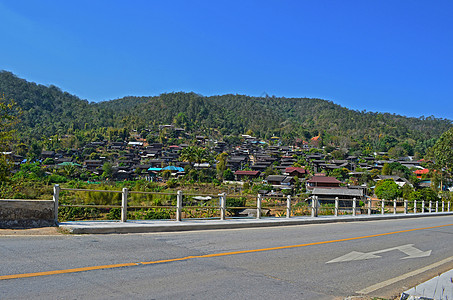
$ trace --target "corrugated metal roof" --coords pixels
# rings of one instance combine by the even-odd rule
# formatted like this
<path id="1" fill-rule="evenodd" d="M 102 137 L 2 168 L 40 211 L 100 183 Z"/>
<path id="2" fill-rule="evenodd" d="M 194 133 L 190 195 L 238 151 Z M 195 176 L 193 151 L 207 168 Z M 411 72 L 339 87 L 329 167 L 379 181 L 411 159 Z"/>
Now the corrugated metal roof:
<path id="1" fill-rule="evenodd" d="M 328 195 L 333 196 L 345 196 L 362 197 L 363 195 L 363 190 L 359 189 L 338 188 L 314 188 L 312 192 L 313 195 L 320 195 L 324 196 Z"/>

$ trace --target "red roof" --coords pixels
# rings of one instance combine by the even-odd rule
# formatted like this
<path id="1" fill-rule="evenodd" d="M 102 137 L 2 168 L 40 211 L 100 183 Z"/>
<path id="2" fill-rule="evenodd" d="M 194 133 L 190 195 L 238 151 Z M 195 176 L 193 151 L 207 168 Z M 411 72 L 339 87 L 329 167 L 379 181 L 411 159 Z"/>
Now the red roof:
<path id="1" fill-rule="evenodd" d="M 308 172 L 305 168 L 299 167 L 289 167 L 285 169 L 285 170 L 286 173 L 290 173 L 294 171 L 296 171 L 302 174 L 308 173 Z"/>
<path id="2" fill-rule="evenodd" d="M 427 174 L 429 173 L 429 169 L 422 169 L 414 171 L 415 174 L 420 175 Z"/>
<path id="3" fill-rule="evenodd" d="M 255 176 L 259 174 L 261 172 L 259 171 L 249 171 L 243 170 L 242 170 L 235 171 L 234 175 L 240 175 Z"/>
<path id="4" fill-rule="evenodd" d="M 315 183 L 342 183 L 334 177 L 322 176 L 314 176 L 309 180 L 306 182 Z"/>

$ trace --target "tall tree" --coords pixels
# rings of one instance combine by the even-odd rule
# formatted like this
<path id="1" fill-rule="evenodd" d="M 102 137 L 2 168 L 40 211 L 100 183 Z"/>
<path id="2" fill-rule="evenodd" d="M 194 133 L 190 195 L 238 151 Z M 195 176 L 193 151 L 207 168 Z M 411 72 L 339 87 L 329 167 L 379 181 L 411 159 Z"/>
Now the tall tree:
<path id="1" fill-rule="evenodd" d="M 453 128 L 449 129 L 449 130 L 442 134 L 435 144 L 431 149 L 430 154 L 434 161 L 434 166 L 441 175 L 441 191 L 443 186 L 444 180 L 452 177 L 453 167 Z"/>
<path id="2" fill-rule="evenodd" d="M 13 138 L 14 130 L 14 126 L 17 122 L 20 111 L 16 105 L 14 101 L 5 99 L 4 95 L 1 95 L 0 98 L 0 181 L 6 181 L 9 177 L 11 165 L 11 160 L 7 156 L 10 149 L 10 144 Z"/>

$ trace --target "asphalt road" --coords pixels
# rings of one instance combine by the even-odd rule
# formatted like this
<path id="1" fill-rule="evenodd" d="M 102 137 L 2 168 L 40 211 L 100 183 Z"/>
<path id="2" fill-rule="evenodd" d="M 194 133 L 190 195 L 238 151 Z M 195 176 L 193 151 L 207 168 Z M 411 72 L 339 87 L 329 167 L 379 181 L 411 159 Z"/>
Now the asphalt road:
<path id="1" fill-rule="evenodd" d="M 337 299 L 357 295 L 391 297 L 442 272 L 453 268 L 453 216 L 443 216 L 413 219 L 342 223 L 266 228 L 169 233 L 111 235 L 13 236 L 0 236 L 0 299 L 104 299 L 108 298 L 155 299 Z"/>

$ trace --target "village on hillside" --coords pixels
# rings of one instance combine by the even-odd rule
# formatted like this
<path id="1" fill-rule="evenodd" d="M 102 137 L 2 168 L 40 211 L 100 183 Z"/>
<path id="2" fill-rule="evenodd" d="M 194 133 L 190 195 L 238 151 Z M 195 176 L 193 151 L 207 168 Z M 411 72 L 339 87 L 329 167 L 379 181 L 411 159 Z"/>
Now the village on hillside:
<path id="1" fill-rule="evenodd" d="M 358 155 L 351 155 L 349 149 L 323 145 L 319 135 L 307 141 L 297 140 L 296 145 L 282 145 L 278 137 L 272 137 L 268 142 L 246 134 L 240 136 L 219 141 L 200 135 L 192 136 L 186 133 L 184 129 L 171 125 L 159 125 L 159 132 L 154 134 L 160 137 L 161 142 L 149 142 L 137 132 L 131 132 L 125 141 L 109 141 L 105 140 L 90 142 L 81 147 L 68 150 L 40 150 L 33 161 L 12 151 L 7 154 L 14 163 L 13 173 L 19 173 L 31 165 L 39 166 L 49 184 L 64 183 L 70 180 L 78 180 L 94 184 L 143 180 L 164 185 L 170 188 L 176 188 L 181 181 L 192 183 L 212 183 L 216 186 L 234 186 L 240 191 L 248 189 L 253 185 L 259 185 L 259 193 L 276 196 L 283 195 L 295 195 L 318 196 L 328 200 L 336 198 L 364 200 L 371 197 L 398 197 L 407 198 L 420 197 L 422 191 L 425 198 L 428 194 L 435 198 L 440 187 L 437 182 L 432 180 L 433 173 L 428 169 L 429 163 L 409 156 L 391 159 L 386 152 L 372 153 L 366 156 Z M 391 182 L 387 189 L 398 189 L 393 193 L 389 191 L 376 195 L 374 187 L 381 181 Z M 441 189 L 448 189 L 444 182 Z"/>

